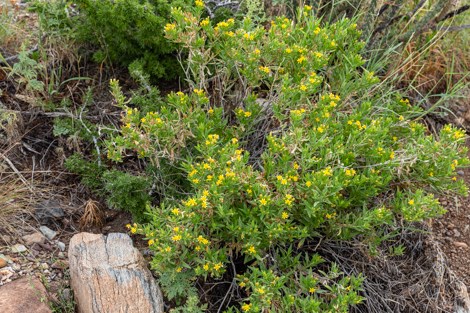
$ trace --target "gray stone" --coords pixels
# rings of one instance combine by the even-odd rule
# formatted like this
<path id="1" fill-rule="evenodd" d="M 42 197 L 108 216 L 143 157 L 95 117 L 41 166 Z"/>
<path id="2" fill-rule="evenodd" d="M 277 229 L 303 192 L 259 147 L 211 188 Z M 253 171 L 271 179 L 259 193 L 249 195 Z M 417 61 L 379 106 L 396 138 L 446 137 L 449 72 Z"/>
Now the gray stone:
<path id="1" fill-rule="evenodd" d="M 24 277 L 4 285 L 5 286 L 0 287 L 0 304 L 1 312 L 10 313 L 51 313 L 51 311 L 47 304 L 47 294 L 45 289 L 39 279 L 32 277 Z"/>
<path id="2" fill-rule="evenodd" d="M 65 288 L 64 291 L 63 289 L 61 295 L 63 300 L 66 301 L 70 301 L 71 299 L 71 290 L 69 288 Z"/>
<path id="3" fill-rule="evenodd" d="M 54 239 L 56 237 L 57 233 L 46 226 L 40 226 L 40 230 L 43 234 L 44 236 L 50 240 Z"/>
<path id="4" fill-rule="evenodd" d="M 48 223 L 53 220 L 61 218 L 65 216 L 65 212 L 64 211 L 61 207 L 59 202 L 55 200 L 47 200 L 37 206 L 35 210 L 35 215 L 38 221 L 45 224 Z"/>
<path id="5" fill-rule="evenodd" d="M 20 244 L 17 244 L 11 247 L 11 251 L 14 253 L 19 253 L 26 252 L 27 250 L 27 248 L 25 246 Z"/>
<path id="6" fill-rule="evenodd" d="M 31 234 L 23 236 L 22 238 L 24 241 L 26 245 L 31 246 L 35 243 L 44 243 L 46 238 L 45 238 L 43 234 L 38 232 L 36 232 Z"/>
<path id="7" fill-rule="evenodd" d="M 163 300 L 161 292 L 147 266 L 143 257 L 137 249 L 133 247 L 131 238 L 127 234 L 113 233 L 106 236 L 100 234 L 80 233 L 72 237 L 69 244 L 69 266 L 71 285 L 78 308 L 78 312 L 83 313 L 105 312 L 122 313 L 128 312 L 143 313 L 163 313 Z"/>
<path id="8" fill-rule="evenodd" d="M 58 240 L 57 245 L 60 251 L 63 251 L 61 252 L 65 251 L 66 247 L 65 243 L 59 241 Z"/>

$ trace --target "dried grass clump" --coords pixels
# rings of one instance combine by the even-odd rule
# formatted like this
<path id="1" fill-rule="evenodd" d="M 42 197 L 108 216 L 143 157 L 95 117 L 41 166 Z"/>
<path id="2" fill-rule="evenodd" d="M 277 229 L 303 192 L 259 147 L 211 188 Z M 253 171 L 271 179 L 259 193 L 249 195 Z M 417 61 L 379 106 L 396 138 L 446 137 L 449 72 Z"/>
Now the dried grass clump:
<path id="1" fill-rule="evenodd" d="M 103 219 L 104 219 L 102 211 L 98 202 L 90 199 L 85 203 L 84 208 L 84 212 L 79 221 L 80 230 L 81 229 L 83 229 L 95 226 L 101 227 L 103 224 Z"/>

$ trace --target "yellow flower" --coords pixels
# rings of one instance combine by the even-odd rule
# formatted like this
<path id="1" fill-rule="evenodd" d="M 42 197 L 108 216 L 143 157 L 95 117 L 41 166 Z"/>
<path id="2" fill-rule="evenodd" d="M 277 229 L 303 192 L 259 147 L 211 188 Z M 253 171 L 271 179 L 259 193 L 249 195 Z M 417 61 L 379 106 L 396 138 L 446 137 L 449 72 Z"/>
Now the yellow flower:
<path id="1" fill-rule="evenodd" d="M 219 262 L 219 263 L 214 264 L 214 269 L 217 271 L 224 266 L 223 265 L 223 264 Z"/>
<path id="2" fill-rule="evenodd" d="M 297 170 L 301 167 L 297 164 L 299 163 L 294 162 L 293 167 L 296 171 Z"/>
<path id="3" fill-rule="evenodd" d="M 261 51 L 259 49 L 255 49 L 254 52 L 255 55 L 260 55 Z"/>
<path id="4" fill-rule="evenodd" d="M 180 268 L 179 266 L 176 270 L 177 273 L 180 273 L 182 270 L 181 266 Z"/>
<path id="5" fill-rule="evenodd" d="M 415 203 L 416 202 L 412 199 L 408 201 L 409 206 L 410 205 L 414 205 Z"/>
<path id="6" fill-rule="evenodd" d="M 171 252 L 171 247 L 167 247 L 163 250 L 165 250 L 165 252 Z"/>
<path id="7" fill-rule="evenodd" d="M 174 235 L 171 239 L 176 242 L 180 241 L 182 238 L 182 236 L 180 235 Z"/>
<path id="8" fill-rule="evenodd" d="M 204 7 L 204 2 L 201 0 L 196 0 L 195 3 L 196 7 Z"/>
<path id="9" fill-rule="evenodd" d="M 132 234 L 135 234 L 137 230 L 135 227 L 132 227 L 130 231 Z"/>
<path id="10" fill-rule="evenodd" d="M 164 30 L 167 32 L 174 30 L 176 28 L 176 24 L 172 23 L 171 24 L 169 23 L 165 25 Z"/>
<path id="11" fill-rule="evenodd" d="M 317 126 L 317 130 L 319 133 L 323 133 L 325 130 L 323 123 L 322 126 L 321 124 L 318 128 Z"/>
<path id="12" fill-rule="evenodd" d="M 300 65 L 301 64 L 306 61 L 305 55 L 304 57 L 303 55 L 297 59 L 297 61 Z"/>
<path id="13" fill-rule="evenodd" d="M 248 253 L 251 254 L 255 254 L 256 252 L 256 250 L 254 246 L 250 246 L 248 249 Z"/>
<path id="14" fill-rule="evenodd" d="M 323 56 L 324 55 L 320 52 L 314 52 L 315 56 L 318 58 L 322 58 Z"/>
<path id="15" fill-rule="evenodd" d="M 320 33 L 321 29 L 318 27 L 316 27 L 314 31 L 313 31 L 315 35 L 318 35 Z"/>
<path id="16" fill-rule="evenodd" d="M 282 219 L 287 219 L 289 216 L 290 215 L 286 212 L 282 212 L 282 217 L 281 215 Z"/>
<path id="17" fill-rule="evenodd" d="M 209 242 L 207 239 L 200 235 L 197 239 L 199 243 L 202 243 L 203 245 L 207 245 Z"/>
<path id="18" fill-rule="evenodd" d="M 231 140 L 232 144 L 237 144 L 238 143 L 238 139 L 236 138 L 232 138 Z"/>
<path id="19" fill-rule="evenodd" d="M 179 232 L 180 228 L 176 226 L 176 227 L 173 228 L 174 233 L 175 232 Z"/>
<path id="20" fill-rule="evenodd" d="M 130 229 L 131 228 L 131 224 L 126 224 L 126 228 Z"/>
<path id="21" fill-rule="evenodd" d="M 212 108 L 208 110 L 208 114 L 212 115 L 214 112 L 214 110 Z"/>
<path id="22" fill-rule="evenodd" d="M 245 304 L 242 306 L 242 310 L 245 312 L 246 312 L 250 311 L 252 304 Z"/>
<path id="23" fill-rule="evenodd" d="M 452 180 L 455 181 L 457 180 L 457 177 L 453 176 L 455 177 L 452 177 Z"/>
<path id="24" fill-rule="evenodd" d="M 307 90 L 307 86 L 306 86 L 303 84 L 300 85 L 300 90 L 302 91 L 306 91 Z"/>
<path id="25" fill-rule="evenodd" d="M 262 197 L 259 201 L 260 205 L 263 206 L 267 205 L 268 202 L 266 198 Z"/>
<path id="26" fill-rule="evenodd" d="M 346 176 L 352 177 L 353 176 L 357 173 L 356 172 L 354 169 L 345 169 L 345 172 Z"/>
<path id="27" fill-rule="evenodd" d="M 261 294 L 265 294 L 265 289 L 261 287 L 259 288 L 257 288 L 256 290 L 259 294 L 263 295 Z"/>
<path id="28" fill-rule="evenodd" d="M 244 111 L 244 116 L 248 118 L 249 117 L 253 114 L 252 113 L 248 111 L 246 111 L 245 113 Z"/>
<path id="29" fill-rule="evenodd" d="M 202 26 L 203 27 L 208 25 L 209 23 L 209 19 L 207 18 L 205 19 L 200 22 L 200 26 Z"/>
<path id="30" fill-rule="evenodd" d="M 464 137 L 465 137 L 465 133 L 461 130 L 457 130 L 453 133 L 452 137 L 456 140 L 460 139 Z"/>
<path id="31" fill-rule="evenodd" d="M 401 121 L 405 120 L 404 119 L 404 118 L 401 114 L 399 117 L 400 122 Z"/>
<path id="32" fill-rule="evenodd" d="M 264 66 L 260 66 L 259 69 L 261 71 L 267 74 L 269 74 L 271 71 L 268 67 Z"/>
<path id="33" fill-rule="evenodd" d="M 288 194 L 285 197 L 284 202 L 286 205 L 291 206 L 294 200 L 294 197 L 292 195 Z"/>
<path id="34" fill-rule="evenodd" d="M 154 244 L 154 240 L 153 239 L 149 239 L 151 240 L 148 240 L 148 245 L 150 246 Z"/>
<path id="35" fill-rule="evenodd" d="M 207 175 L 206 180 L 207 181 L 211 181 L 213 179 L 213 175 Z"/>
<path id="36" fill-rule="evenodd" d="M 308 11 L 312 10 L 312 6 L 306 5 L 305 4 L 304 8 L 307 12 Z"/>
<path id="37" fill-rule="evenodd" d="M 313 294 L 316 290 L 314 290 L 316 289 L 312 287 L 309 289 L 309 293 Z"/>
<path id="38" fill-rule="evenodd" d="M 307 181 L 306 184 L 307 187 L 311 187 L 312 183 L 311 181 Z"/>
<path id="39" fill-rule="evenodd" d="M 391 155 L 389 156 L 391 160 L 395 158 L 395 154 L 393 151 L 389 154 Z"/>
<path id="40" fill-rule="evenodd" d="M 287 48 L 286 47 L 285 52 L 289 54 L 292 53 L 292 49 L 291 48 Z"/>
<path id="41" fill-rule="evenodd" d="M 323 171 L 322 169 L 322 174 L 325 176 L 332 176 L 333 174 L 331 168 L 332 167 L 329 167 L 325 168 Z"/>
<path id="42" fill-rule="evenodd" d="M 199 96 L 203 96 L 204 94 L 204 90 L 200 89 L 194 89 L 193 92 Z"/>
<path id="43" fill-rule="evenodd" d="M 203 269 L 206 271 L 210 270 L 209 269 L 209 264 L 205 263 L 207 264 L 204 264 Z"/>

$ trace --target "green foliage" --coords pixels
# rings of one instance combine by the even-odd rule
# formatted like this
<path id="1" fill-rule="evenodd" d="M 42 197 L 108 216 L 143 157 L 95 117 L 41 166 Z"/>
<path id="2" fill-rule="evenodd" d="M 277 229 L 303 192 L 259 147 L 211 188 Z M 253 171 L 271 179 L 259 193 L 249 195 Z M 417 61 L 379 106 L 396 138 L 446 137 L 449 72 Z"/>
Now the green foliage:
<path id="1" fill-rule="evenodd" d="M 150 200 L 149 192 L 151 187 L 151 184 L 148 178 L 141 176 L 136 176 L 116 170 L 112 170 L 110 171 L 106 171 L 103 175 L 104 189 L 107 193 L 107 197 L 106 197 L 108 204 L 112 207 L 125 210 L 132 213 L 134 219 L 138 221 L 143 221 L 146 219 L 144 215 L 144 209 Z"/>
<path id="2" fill-rule="evenodd" d="M 148 74 L 154 77 L 173 77 L 179 69 L 176 59 L 173 55 L 175 46 L 164 39 L 163 27 L 169 17 L 170 5 L 181 7 L 187 7 L 187 0 L 133 0 L 113 1 L 109 0 L 103 1 L 79 0 L 74 2 L 77 14 L 72 14 L 68 2 L 60 1 L 53 3 L 41 2 L 37 4 L 35 10 L 41 12 L 45 16 L 44 23 L 47 29 L 51 29 L 65 33 L 83 43 L 91 43 L 100 48 L 95 53 L 93 57 L 96 62 L 111 61 L 128 67 L 134 62 L 139 62 Z"/>
<path id="3" fill-rule="evenodd" d="M 19 62 L 15 63 L 10 71 L 9 75 L 15 77 L 20 84 L 24 84 L 27 90 L 32 91 L 44 91 L 44 82 L 40 81 L 38 76 L 42 68 L 41 64 L 37 62 L 34 58 L 30 58 L 32 57 L 23 45 L 22 48 L 18 56 Z"/>
<path id="4" fill-rule="evenodd" d="M 198 0 L 193 11 L 172 10 L 174 21 L 165 26 L 167 37 L 180 45 L 188 57 L 184 64 L 192 91 L 173 93 L 152 112 L 129 109 L 116 81 L 112 81 L 111 87 L 119 105 L 126 109 L 121 135 L 108 142 L 108 156 L 118 162 L 131 150 L 157 168 L 164 162 L 173 166 L 175 171 L 186 174 L 190 187 L 177 198 L 164 198 L 159 207 L 149 207 L 150 223 L 131 226 L 131 232 L 143 233 L 155 254 L 152 265 L 158 274 L 179 284 L 184 280 L 189 284 L 196 279 L 217 279 L 232 273 L 233 259 L 240 256 L 249 267 L 242 276 L 235 278 L 247 296 L 240 305 L 243 312 L 277 311 L 282 312 L 347 312 L 350 306 L 359 303 L 360 277 L 349 277 L 339 272 L 334 264 L 327 268 L 320 266 L 321 258 L 315 254 L 303 255 L 301 248 L 304 241 L 319 236 L 344 240 L 359 236 L 375 238 L 384 226 L 393 223 L 396 218 L 412 222 L 440 215 L 444 212 L 432 193 L 443 191 L 466 191 L 463 181 L 456 180 L 456 167 L 468 164 L 462 131 L 446 126 L 435 140 L 420 122 L 421 110 L 395 92 L 382 94 L 377 84 L 379 80 L 365 68 L 361 54 L 364 46 L 353 20 L 342 19 L 333 24 L 324 24 L 312 14 L 310 6 L 299 10 L 296 23 L 282 16 L 275 19 L 268 30 L 246 19 L 239 23 L 231 19 L 214 24 L 210 19 L 202 17 L 202 5 Z M 166 282 L 165 292 L 174 296 L 181 294 Z M 238 312 L 237 307 L 231 307 L 228 312 Z M 163 178 L 158 184 L 171 183 Z M 217 85 L 210 83 L 216 77 Z"/>
<path id="5" fill-rule="evenodd" d="M 149 193 L 151 186 L 150 180 L 146 177 L 133 175 L 117 170 L 108 170 L 94 162 L 88 161 L 78 154 L 74 154 L 66 160 L 65 167 L 71 172 L 77 174 L 81 177 L 81 182 L 97 195 L 104 197 L 111 207 L 132 213 L 134 219 L 138 221 L 146 221 L 144 214 L 146 205 L 151 199 Z"/>
<path id="6" fill-rule="evenodd" d="M 99 195 L 103 194 L 103 178 L 104 168 L 100 167 L 96 162 L 91 162 L 84 159 L 80 154 L 74 154 L 65 160 L 65 168 L 69 171 L 73 173 L 78 174 L 81 178 L 81 182 L 86 186 L 92 190 Z"/>

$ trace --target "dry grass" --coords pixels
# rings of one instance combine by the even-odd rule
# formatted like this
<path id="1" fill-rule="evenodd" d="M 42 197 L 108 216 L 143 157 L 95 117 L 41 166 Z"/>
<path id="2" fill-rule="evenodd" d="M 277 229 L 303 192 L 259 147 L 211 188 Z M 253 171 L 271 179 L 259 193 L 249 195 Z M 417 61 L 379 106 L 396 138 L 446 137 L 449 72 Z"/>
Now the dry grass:
<path id="1" fill-rule="evenodd" d="M 84 212 L 79 221 L 80 229 L 83 229 L 88 228 L 94 226 L 99 226 L 99 227 L 103 225 L 103 216 L 102 211 L 98 202 L 90 199 L 85 203 L 84 208 Z"/>
<path id="2" fill-rule="evenodd" d="M 36 197 L 36 193 L 32 191 L 31 185 L 26 183 L 15 173 L 9 174 L 4 174 L 8 166 L 5 162 L 0 162 L 0 233 L 17 234 L 19 225 L 24 225 L 28 216 L 31 216 L 34 205 L 39 200 Z"/>

